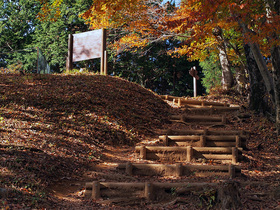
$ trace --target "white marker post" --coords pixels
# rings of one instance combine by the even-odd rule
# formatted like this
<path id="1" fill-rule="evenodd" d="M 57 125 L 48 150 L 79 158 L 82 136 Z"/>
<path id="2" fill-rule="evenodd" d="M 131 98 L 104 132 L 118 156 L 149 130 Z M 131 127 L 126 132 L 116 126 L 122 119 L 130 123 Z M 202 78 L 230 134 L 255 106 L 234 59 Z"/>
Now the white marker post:
<path id="1" fill-rule="evenodd" d="M 193 77 L 193 83 L 194 93 L 194 97 L 197 97 L 197 81 L 199 78 L 198 74 L 197 76 L 198 72 L 199 71 L 197 71 L 195 66 L 193 67 L 189 70 L 189 74 Z"/>
<path id="2" fill-rule="evenodd" d="M 197 97 L 197 82 L 195 81 L 197 81 L 195 77 L 193 77 L 193 83 L 194 93 L 194 97 Z"/>

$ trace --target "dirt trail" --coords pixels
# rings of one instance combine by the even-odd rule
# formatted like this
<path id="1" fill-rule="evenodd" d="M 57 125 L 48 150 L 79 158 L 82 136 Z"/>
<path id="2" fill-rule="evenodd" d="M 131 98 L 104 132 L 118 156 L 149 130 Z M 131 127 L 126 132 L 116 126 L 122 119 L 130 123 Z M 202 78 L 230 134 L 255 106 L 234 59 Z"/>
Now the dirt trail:
<path id="1" fill-rule="evenodd" d="M 119 146 L 121 147 L 106 146 L 99 163 L 92 165 L 91 169 L 82 176 L 76 182 L 70 181 L 65 181 L 56 186 L 52 186 L 52 191 L 56 197 L 63 200 L 67 203 L 70 201 L 71 203 L 75 203 L 76 207 L 84 208 L 88 208 L 91 204 L 97 205 L 96 208 L 105 207 L 112 207 L 125 208 L 132 205 L 135 208 L 140 208 L 144 206 L 149 206 L 149 208 L 173 208 L 177 206 L 184 206 L 190 209 L 195 209 L 200 205 L 207 207 L 211 207 L 212 204 L 207 200 L 202 201 L 193 196 L 185 197 L 183 201 L 178 198 L 170 198 L 165 201 L 150 203 L 130 201 L 126 204 L 119 205 L 112 202 L 108 202 L 101 199 L 96 204 L 95 202 L 91 203 L 86 207 L 85 206 L 87 200 L 83 197 L 85 192 L 85 183 L 97 180 L 101 182 L 143 182 L 147 181 L 152 182 L 158 181 L 163 182 L 191 182 L 198 183 L 205 182 L 214 183 L 221 180 L 228 180 L 223 177 L 207 177 L 185 176 L 180 177 L 172 176 L 151 176 L 153 177 L 130 176 L 117 170 L 116 167 L 118 163 L 124 163 L 128 162 L 137 163 L 162 163 L 158 161 L 146 160 L 140 159 L 133 146 Z M 241 195 L 242 208 L 246 206 L 257 206 L 262 208 L 270 206 L 276 207 L 277 189 L 278 185 L 275 181 L 280 179 L 278 172 L 268 172 L 279 165 L 280 162 L 276 155 L 270 154 L 266 166 L 263 171 L 251 170 L 250 165 L 255 160 L 250 156 L 253 155 L 251 150 L 243 152 L 243 155 L 248 159 L 239 164 L 242 168 L 242 176 L 234 179 L 235 182 L 239 183 L 239 191 Z M 204 129 L 209 127 L 194 125 L 196 124 L 189 125 L 178 122 L 173 122 L 175 123 L 163 125 L 164 128 L 183 129 Z M 235 120 L 237 115 L 236 114 L 227 114 L 227 118 L 230 120 L 230 124 L 217 126 L 218 130 L 222 128 L 226 130 L 235 129 L 239 126 L 240 121 Z M 158 134 L 148 138 L 137 144 L 139 145 L 160 145 Z M 257 182 L 251 182 L 251 177 L 256 176 L 260 178 L 264 173 L 264 177 Z M 269 181 L 264 182 L 265 177 L 274 177 L 274 179 Z M 248 146 L 251 147 L 252 139 L 248 139 Z M 259 155 L 263 158 L 259 162 L 266 159 L 263 155 Z M 266 199 L 272 200 L 267 204 Z M 197 202 L 197 205 L 191 204 L 193 202 Z M 263 203 L 259 206 L 258 202 L 262 202 Z M 244 124 L 249 123 L 244 121 Z"/>
<path id="2" fill-rule="evenodd" d="M 204 125 L 168 121 L 169 115 L 178 115 L 184 112 L 171 102 L 169 106 L 156 94 L 138 85 L 118 78 L 95 75 L 28 75 L 24 76 L 14 75 L 0 75 L 1 94 L 0 103 L 0 207 L 14 209 L 93 209 L 108 208 L 112 206 L 122 206 L 100 199 L 99 203 L 92 200 L 84 198 L 86 182 L 91 182 L 97 180 L 103 182 L 142 182 L 146 181 L 168 183 L 175 182 L 214 183 L 225 179 L 219 176 L 200 177 L 194 176 L 162 176 L 156 175 L 149 177 L 136 175 L 128 176 L 125 172 L 115 169 L 115 163 L 163 163 L 170 164 L 175 162 L 142 160 L 134 150 L 137 145 L 163 145 L 158 140 L 159 130 L 166 129 L 205 129 Z M 243 150 L 244 161 L 239 164 L 242 169 L 242 176 L 234 179 L 235 183 L 240 183 L 241 201 L 245 209 L 275 208 L 280 200 L 277 196 L 280 179 L 279 139 L 275 134 L 274 125 L 261 116 L 257 116 L 246 109 L 246 103 L 240 97 L 233 94 L 225 95 L 218 94 L 197 98 L 201 100 L 227 102 L 228 104 L 243 105 L 244 113 L 240 115 L 227 115 L 228 124 L 211 126 L 211 129 L 238 130 L 249 130 L 251 135 L 248 139 L 248 151 Z M 205 193 L 197 194 L 190 193 L 190 197 L 184 197 L 184 201 L 171 196 L 170 200 L 163 202 L 131 201 L 126 207 L 133 204 L 133 208 L 178 208 L 178 205 L 190 209 L 196 209 L 200 204 L 206 208 L 211 204 L 212 200 L 205 201 Z M 201 159 L 189 164 L 212 165 L 216 164 Z M 169 189 L 162 193 L 161 198 L 166 198 L 174 193 Z M 207 109 L 200 109 L 197 114 L 206 114 Z M 188 109 L 193 112 L 193 107 Z"/>

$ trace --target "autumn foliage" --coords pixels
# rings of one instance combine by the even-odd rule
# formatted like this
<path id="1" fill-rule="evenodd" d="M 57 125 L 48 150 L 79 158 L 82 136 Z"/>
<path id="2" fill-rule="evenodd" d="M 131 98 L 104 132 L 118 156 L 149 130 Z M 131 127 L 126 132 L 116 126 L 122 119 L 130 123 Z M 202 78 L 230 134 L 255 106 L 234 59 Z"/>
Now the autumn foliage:
<path id="1" fill-rule="evenodd" d="M 14 74 L 1 74 L 0 79 L 0 144 L 0 167 L 1 171 L 0 182 L 0 190 L 4 188 L 10 192 L 8 202 L 4 203 L 5 198 L 0 197 L 0 207 L 27 208 L 38 208 L 41 204 L 45 207 L 49 204 L 54 207 L 45 195 L 51 185 L 57 181 L 61 181 L 73 176 L 80 176 L 88 169 L 91 164 L 100 162 L 105 148 L 111 145 L 115 148 L 125 145 L 134 145 L 145 136 L 153 135 L 152 130 L 157 128 L 166 121 L 171 108 L 152 92 L 145 89 L 138 85 L 119 78 L 90 74 L 84 75 L 31 75 L 21 76 Z"/>
<path id="2" fill-rule="evenodd" d="M 235 83 L 240 92 L 252 84 L 253 74 L 260 72 L 266 90 L 263 91 L 263 95 L 268 94 L 277 110 L 272 114 L 278 116 L 279 126 L 280 131 L 280 107 L 280 97 L 278 92 L 279 80 L 280 75 L 279 70 L 280 55 L 279 51 L 280 41 L 279 37 L 280 27 L 280 15 L 279 2 L 275 0 L 268 1 L 264 0 L 257 1 L 253 0 L 237 1 L 239 0 L 195 0 L 181 1 L 180 6 L 176 7 L 173 1 L 164 3 L 162 1 L 140 0 L 122 0 L 114 1 L 108 0 L 96 1 L 94 0 L 90 8 L 81 15 L 93 29 L 102 28 L 109 28 L 113 31 L 117 31 L 118 36 L 113 39 L 116 52 L 120 52 L 127 48 L 139 47 L 142 48 L 149 44 L 160 40 L 176 38 L 181 41 L 181 46 L 177 48 L 169 50 L 171 55 L 187 55 L 190 60 L 198 60 L 202 61 L 209 57 L 212 53 L 219 55 L 219 59 L 222 69 L 222 87 L 225 89 L 231 89 Z M 252 65 L 247 63 L 249 54 L 246 55 L 244 50 L 245 45 L 249 46 L 258 70 L 252 71 Z M 58 5 L 59 0 L 53 2 L 52 6 Z M 254 90 L 251 88 L 251 94 L 254 95 Z M 258 82 L 257 86 L 261 86 L 262 82 Z"/>
<path id="3" fill-rule="evenodd" d="M 213 28 L 220 27 L 224 32 L 224 36 L 229 42 L 231 46 L 228 52 L 232 62 L 240 63 L 240 52 L 244 43 L 251 42 L 258 43 L 262 48 L 264 55 L 269 55 L 269 49 L 273 46 L 278 45 L 279 41 L 275 36 L 274 40 L 271 35 L 280 33 L 280 17 L 277 12 L 268 7 L 267 1 L 259 1 L 249 0 L 243 1 L 229 0 L 220 0 L 216 1 L 210 0 L 194 0 L 182 1 L 177 9 L 173 1 L 164 4 L 160 1 L 142 0 L 104 0 L 98 1 L 94 0 L 90 8 L 80 16 L 85 19 L 92 29 L 109 28 L 116 29 L 120 27 L 124 35 L 120 38 L 117 46 L 124 45 L 132 47 L 144 47 L 151 41 L 158 39 L 164 39 L 170 37 L 180 37 L 183 41 L 181 47 L 175 51 L 180 55 L 188 54 L 192 60 L 207 58 L 209 50 L 216 51 L 216 45 L 220 43 L 213 34 Z M 39 19 L 43 20 L 48 17 L 54 19 L 59 17 L 59 7 L 64 0 L 57 0 L 50 2 L 46 0 L 39 0 L 42 5 L 42 10 L 38 15 Z M 240 22 L 245 23 L 251 31 L 244 34 L 240 26 Z"/>
<path id="4" fill-rule="evenodd" d="M 42 21 L 50 20 L 51 21 L 55 21 L 59 18 L 61 13 L 60 10 L 60 5 L 62 4 L 63 0 L 54 0 L 52 3 L 46 0 L 38 0 L 42 6 L 41 11 L 38 13 L 37 18 Z"/>

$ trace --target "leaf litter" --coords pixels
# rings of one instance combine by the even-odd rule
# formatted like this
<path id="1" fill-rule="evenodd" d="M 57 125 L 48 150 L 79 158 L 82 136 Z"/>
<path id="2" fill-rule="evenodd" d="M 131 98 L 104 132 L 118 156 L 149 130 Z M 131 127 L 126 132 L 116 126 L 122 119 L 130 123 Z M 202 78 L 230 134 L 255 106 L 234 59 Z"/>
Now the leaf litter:
<path id="1" fill-rule="evenodd" d="M 152 142 L 157 145 L 157 130 L 171 128 L 184 128 L 201 129 L 201 126 L 193 125 L 171 124 L 168 120 L 169 115 L 182 112 L 175 105 L 171 106 L 166 103 L 156 94 L 138 85 L 119 78 L 91 74 L 71 75 L 31 75 L 21 76 L 13 74 L 2 74 L 0 78 L 0 164 L 1 176 L 0 191 L 1 209 L 32 209 L 36 208 L 57 209 L 96 209 L 107 206 L 83 198 L 85 182 L 94 180 L 109 181 L 144 181 L 148 178 L 138 176 L 128 177 L 112 169 L 115 163 L 131 161 L 136 162 L 150 162 L 140 160 L 134 152 L 134 146 L 142 142 Z M 261 116 L 250 113 L 252 117 L 243 121 L 236 120 L 234 116 L 228 116 L 231 122 L 225 129 L 245 129 L 250 131 L 251 135 L 248 141 L 248 151 L 244 151 L 245 161 L 241 162 L 243 176 L 235 180 L 247 184 L 240 186 L 242 202 L 245 208 L 252 209 L 261 209 L 278 206 L 277 187 L 279 188 L 280 161 L 279 150 L 279 140 L 274 131 L 274 125 Z M 190 177 L 157 177 L 149 177 L 150 181 L 172 182 L 177 181 L 204 181 L 212 182 L 219 181 L 219 177 L 208 177 L 204 178 Z M 221 95 L 201 97 L 205 100 L 225 101 L 246 107 L 246 103 L 233 94 L 225 97 Z M 155 205 L 154 208 L 196 208 L 200 205 L 197 199 L 197 205 L 192 202 L 173 202 Z M 265 190 L 261 187 L 253 182 L 268 186 Z M 140 205 L 133 208 L 141 208 Z"/>

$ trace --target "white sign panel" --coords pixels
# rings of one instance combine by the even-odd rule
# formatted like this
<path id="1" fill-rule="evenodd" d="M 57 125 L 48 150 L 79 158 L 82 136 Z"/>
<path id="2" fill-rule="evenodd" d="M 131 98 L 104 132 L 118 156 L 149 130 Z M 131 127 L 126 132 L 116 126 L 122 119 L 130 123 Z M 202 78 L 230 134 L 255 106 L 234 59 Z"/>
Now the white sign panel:
<path id="1" fill-rule="evenodd" d="M 100 30 L 96 30 L 77 34 L 73 34 L 73 62 L 91 59 L 98 58 L 100 58 L 102 54 L 102 43 L 103 31 L 101 28 Z"/>

